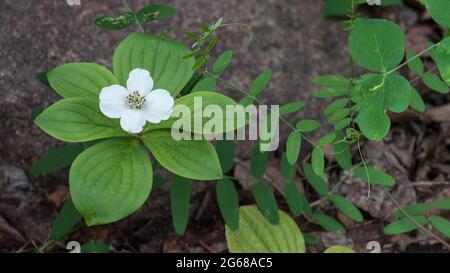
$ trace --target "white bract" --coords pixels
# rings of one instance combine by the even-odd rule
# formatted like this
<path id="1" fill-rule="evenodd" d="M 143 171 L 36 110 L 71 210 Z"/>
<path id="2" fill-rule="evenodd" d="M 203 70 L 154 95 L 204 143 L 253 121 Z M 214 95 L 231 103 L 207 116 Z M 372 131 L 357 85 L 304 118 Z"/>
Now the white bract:
<path id="1" fill-rule="evenodd" d="M 132 133 L 140 133 L 143 129 L 147 121 L 155 124 L 168 119 L 172 114 L 174 103 L 174 99 L 167 90 L 159 89 L 152 90 L 154 85 L 153 79 L 148 71 L 140 68 L 132 70 L 127 81 L 127 88 L 116 84 L 103 88 L 100 93 L 100 109 L 103 114 L 110 118 L 120 118 L 120 124 L 123 130 Z"/>

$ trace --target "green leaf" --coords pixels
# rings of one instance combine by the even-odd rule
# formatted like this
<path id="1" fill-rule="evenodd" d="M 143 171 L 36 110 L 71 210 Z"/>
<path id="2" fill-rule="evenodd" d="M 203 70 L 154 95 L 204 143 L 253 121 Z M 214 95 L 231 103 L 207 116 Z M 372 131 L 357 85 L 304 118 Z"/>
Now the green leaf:
<path id="1" fill-rule="evenodd" d="M 107 117 L 100 112 L 98 101 L 79 97 L 73 97 L 60 100 L 43 111 L 35 120 L 36 125 L 46 133 L 60 140 L 71 142 L 83 142 L 97 139 L 113 137 L 127 136 L 128 134 L 121 129 L 118 120 L 111 119 Z"/>
<path id="2" fill-rule="evenodd" d="M 75 208 L 71 200 L 68 200 L 58 214 L 52 225 L 51 233 L 50 238 L 55 241 L 61 240 L 72 232 L 77 224 L 80 222 L 82 217 Z"/>
<path id="3" fill-rule="evenodd" d="M 206 76 L 206 77 L 199 81 L 193 88 L 191 92 L 208 91 L 214 91 L 216 87 L 217 83 L 217 81 L 215 78 L 208 76 Z"/>
<path id="4" fill-rule="evenodd" d="M 349 91 L 349 89 L 348 87 L 336 86 L 334 87 L 330 87 L 322 89 L 314 93 L 313 96 L 316 98 L 326 98 L 337 97 L 341 96 L 348 95 Z"/>
<path id="5" fill-rule="evenodd" d="M 47 73 L 48 79 L 51 86 L 57 93 L 63 97 L 83 97 L 98 100 L 101 89 L 118 83 L 117 78 L 106 68 L 100 65 L 92 63 L 69 63 L 58 66 Z"/>
<path id="6" fill-rule="evenodd" d="M 433 209 L 434 208 L 445 210 L 450 210 L 450 198 L 444 198 L 442 199 L 437 199 L 432 202 Z"/>
<path id="7" fill-rule="evenodd" d="M 437 0 L 426 0 L 426 6 L 432 18 L 439 24 L 447 28 L 450 28 L 450 18 L 448 12 L 450 9 L 450 3 L 449 1 Z"/>
<path id="8" fill-rule="evenodd" d="M 426 110 L 426 106 L 421 96 L 417 90 L 413 87 L 411 87 L 411 91 L 410 106 L 415 110 L 419 112 L 423 112 Z"/>
<path id="9" fill-rule="evenodd" d="M 291 180 L 295 177 L 296 173 L 296 164 L 291 164 L 288 162 L 286 153 L 284 153 L 281 162 L 281 174 L 286 178 L 289 180 Z"/>
<path id="10" fill-rule="evenodd" d="M 324 75 L 326 76 L 321 76 L 315 77 L 312 81 L 313 84 L 320 85 L 339 86 L 349 86 L 350 82 L 348 79 L 342 76 L 338 75 Z"/>
<path id="11" fill-rule="evenodd" d="M 450 86 L 450 37 L 447 37 L 439 43 L 439 44 L 434 52 L 434 56 L 433 57 L 439 69 L 440 74 L 446 83 L 446 84 Z"/>
<path id="12" fill-rule="evenodd" d="M 336 112 L 342 109 L 348 105 L 349 101 L 347 98 L 342 98 L 336 100 L 327 106 L 324 111 L 325 115 L 331 115 Z"/>
<path id="13" fill-rule="evenodd" d="M 319 146 L 319 148 L 314 148 L 311 157 L 311 162 L 312 168 L 315 174 L 319 175 L 317 176 L 322 176 L 324 172 L 324 168 L 325 164 L 324 155 L 322 150 Z"/>
<path id="14" fill-rule="evenodd" d="M 339 121 L 334 125 L 335 129 L 336 130 L 340 130 L 344 129 L 350 125 L 353 119 L 349 117 L 347 118 L 345 118 Z"/>
<path id="15" fill-rule="evenodd" d="M 407 219 L 406 217 L 399 220 L 397 220 L 384 227 L 384 233 L 388 235 L 391 235 L 404 233 L 412 231 L 418 229 L 418 226 L 408 218 Z M 418 224 L 422 225 L 426 224 L 427 220 L 425 217 L 421 216 L 412 216 L 412 220 L 413 218 Z"/>
<path id="16" fill-rule="evenodd" d="M 424 84 L 432 90 L 442 94 L 448 94 L 449 92 L 449 88 L 446 83 L 443 82 L 440 77 L 435 74 L 431 72 L 428 72 L 423 75 L 422 79 Z"/>
<path id="17" fill-rule="evenodd" d="M 186 179 L 178 176 L 174 176 L 172 180 L 170 191 L 170 197 L 172 217 L 173 224 L 175 228 L 177 234 L 181 235 L 184 234 L 189 218 L 190 187 L 189 181 Z"/>
<path id="18" fill-rule="evenodd" d="M 137 140 L 124 138 L 116 139 L 106 140 L 92 146 L 79 155 L 72 165 L 69 176 L 70 190 L 71 196 L 75 207 L 84 218 L 88 226 L 111 223 L 121 219 L 129 215 L 141 207 L 148 197 L 152 188 L 152 165 L 146 149 Z"/>
<path id="19" fill-rule="evenodd" d="M 366 69 L 375 71 L 386 72 L 397 66 L 401 61 L 405 53 L 405 36 L 401 28 L 396 24 L 394 22 L 382 19 L 366 19 L 360 18 L 355 20 L 349 38 L 349 46 L 350 52 L 355 62 L 362 67 Z"/>
<path id="20" fill-rule="evenodd" d="M 321 137 L 318 141 L 317 139 L 316 145 L 323 146 L 332 143 L 336 137 L 336 135 L 335 133 L 331 133 Z"/>
<path id="21" fill-rule="evenodd" d="M 403 208 L 402 209 L 409 215 L 416 216 L 421 215 L 427 211 L 431 209 L 431 206 L 427 204 L 421 203 L 416 203 L 418 204 L 413 204 L 406 206 Z M 400 210 L 396 210 L 393 214 L 396 218 L 402 218 L 407 216 L 399 209 Z"/>
<path id="22" fill-rule="evenodd" d="M 323 213 L 317 213 L 315 217 L 315 219 L 319 225 L 325 229 L 326 231 L 331 232 L 338 231 L 342 233 L 342 234 L 346 234 L 346 230 L 344 226 L 339 222 L 333 218 Z"/>
<path id="23" fill-rule="evenodd" d="M 304 173 L 308 182 L 314 189 L 317 192 L 321 195 L 324 196 L 328 194 L 328 186 L 326 182 L 322 177 L 315 174 L 313 170 L 311 165 L 307 163 L 303 166 Z"/>
<path id="24" fill-rule="evenodd" d="M 363 217 L 361 213 L 357 207 L 350 201 L 344 197 L 336 194 L 332 194 L 330 198 L 331 202 L 340 210 L 351 219 L 357 222 L 361 222 L 363 221 Z"/>
<path id="25" fill-rule="evenodd" d="M 365 90 L 367 94 L 362 102 L 358 106 L 358 116 L 356 120 L 364 136 L 371 140 L 379 141 L 385 137 L 389 130 L 390 126 L 390 120 L 386 112 L 386 108 L 394 112 L 399 113 L 404 111 L 409 107 L 411 94 L 411 86 L 405 78 L 397 74 L 389 74 L 388 76 L 378 75 L 368 75 L 363 80 L 363 85 L 369 90 Z"/>
<path id="26" fill-rule="evenodd" d="M 37 80 L 42 84 L 50 87 L 50 82 L 49 84 L 47 73 L 48 75 L 48 71 L 44 71 L 39 73 L 38 73 L 36 77 Z"/>
<path id="27" fill-rule="evenodd" d="M 169 91 L 174 96 L 179 93 L 188 82 L 193 74 L 194 57 L 182 58 L 191 52 L 186 46 L 169 38 L 154 36 L 142 33 L 133 33 L 120 43 L 115 51 L 113 61 L 114 74 L 116 75 L 121 85 L 126 86 L 126 82 L 131 71 L 136 68 L 141 68 L 149 71 L 154 81 L 154 89 L 160 88 Z"/>
<path id="28" fill-rule="evenodd" d="M 266 70 L 262 72 L 252 83 L 249 90 L 251 95 L 255 97 L 258 95 L 266 88 L 270 81 L 272 74 L 271 70 Z"/>
<path id="29" fill-rule="evenodd" d="M 328 247 L 324 252 L 325 253 L 356 253 L 353 249 L 348 247 L 339 245 L 335 245 L 335 246 Z"/>
<path id="30" fill-rule="evenodd" d="M 320 127 L 320 123 L 318 121 L 310 119 L 300 120 L 296 125 L 296 128 L 301 132 L 310 132 L 316 130 Z"/>
<path id="31" fill-rule="evenodd" d="M 81 250 L 80 248 L 81 253 L 110 253 L 111 251 L 111 246 L 107 244 L 99 243 L 94 241 L 92 242 L 91 242 L 81 245 Z"/>
<path id="32" fill-rule="evenodd" d="M 304 240 L 300 230 L 295 221 L 282 211 L 279 211 L 280 221 L 278 225 L 273 225 L 268 222 L 257 208 L 256 206 L 244 206 L 240 208 L 239 230 L 233 231 L 226 226 L 225 234 L 229 252 L 234 253 L 305 253 L 305 247 Z"/>
<path id="33" fill-rule="evenodd" d="M 305 242 L 308 245 L 316 245 L 320 244 L 320 239 L 314 235 L 310 233 L 305 233 L 303 234 Z"/>
<path id="34" fill-rule="evenodd" d="M 352 12 L 351 7 L 352 9 L 352 1 L 354 0 L 326 0 L 323 6 L 323 10 L 322 11 L 324 16 L 327 17 L 335 17 L 333 16 L 340 17 L 346 17 L 347 15 L 348 14 Z M 356 8 L 358 5 L 357 3 L 354 7 Z"/>
<path id="35" fill-rule="evenodd" d="M 408 63 L 408 67 L 414 75 L 421 75 L 424 71 L 424 65 L 420 57 L 415 57 L 418 55 L 414 52 L 410 51 L 406 51 L 406 56 Z"/>
<path id="36" fill-rule="evenodd" d="M 349 145 L 344 141 L 342 141 L 344 137 L 343 133 L 341 131 L 337 131 L 336 134 L 336 139 L 337 139 L 333 145 L 334 155 L 335 158 L 339 166 L 345 170 L 347 170 L 351 169 L 352 165 L 352 159 Z"/>
<path id="37" fill-rule="evenodd" d="M 290 114 L 298 111 L 304 108 L 305 104 L 306 103 L 302 102 L 298 101 L 300 102 L 294 102 L 284 105 L 279 108 L 279 114 L 282 115 Z"/>
<path id="38" fill-rule="evenodd" d="M 171 172 L 177 175 L 195 180 L 216 180 L 222 178 L 222 171 L 218 156 L 212 144 L 205 140 L 175 140 L 169 130 L 159 130 L 155 131 L 151 131 L 145 134 L 142 140 L 145 145 L 151 152 L 159 164 Z"/>
<path id="39" fill-rule="evenodd" d="M 233 182 L 228 179 L 223 179 L 218 181 L 216 185 L 216 192 L 219 208 L 222 216 L 227 226 L 232 230 L 237 230 L 239 226 L 239 200 L 237 192 Z"/>
<path id="40" fill-rule="evenodd" d="M 254 148 L 251 154 L 250 162 L 251 164 L 251 172 L 254 177 L 258 179 L 262 177 L 264 174 L 267 167 L 268 161 L 268 153 L 266 152 L 260 152 L 259 144 L 254 147 Z"/>
<path id="41" fill-rule="evenodd" d="M 164 185 L 165 181 L 163 177 L 161 176 L 155 176 L 157 175 L 153 176 L 153 184 L 152 188 L 154 189 L 163 185 Z"/>
<path id="42" fill-rule="evenodd" d="M 287 140 L 286 147 L 286 157 L 289 163 L 289 164 L 294 165 L 297 161 L 300 150 L 301 144 L 301 137 L 299 133 L 295 131 L 291 132 Z"/>
<path id="43" fill-rule="evenodd" d="M 227 173 L 228 172 L 233 168 L 234 164 L 235 144 L 233 140 L 217 140 L 215 147 L 220 161 L 223 173 Z"/>
<path id="44" fill-rule="evenodd" d="M 386 186 L 394 186 L 395 184 L 395 179 L 391 176 L 380 170 L 371 167 L 367 167 L 367 169 L 363 167 L 358 167 L 353 170 L 353 173 L 365 182 L 370 182 L 370 184 L 376 184 Z"/>
<path id="45" fill-rule="evenodd" d="M 84 150 L 82 145 L 70 145 L 58 148 L 57 148 L 50 151 L 40 159 L 40 160 L 33 164 L 31 171 L 33 175 L 39 175 L 46 174 L 58 171 L 66 167 L 70 166 L 77 156 Z"/>
<path id="46" fill-rule="evenodd" d="M 175 102 L 174 112 L 170 118 L 155 125 L 155 124 L 148 123 L 146 130 L 169 129 L 173 129 L 174 125 L 182 125 L 176 127 L 181 127 L 182 131 L 192 132 L 198 134 L 202 134 L 203 130 L 210 121 L 215 121 L 214 117 L 207 117 L 208 106 L 212 105 L 214 109 L 218 107 L 225 113 L 227 108 L 240 107 L 234 100 L 226 96 L 216 92 L 197 92 L 178 98 Z M 221 122 L 215 126 L 212 130 L 216 133 L 230 132 L 245 126 L 245 122 L 238 120 L 237 115 L 223 115 Z M 201 117 L 203 122 L 198 121 Z M 215 116 L 213 112 L 211 116 Z M 184 111 L 189 109 L 189 111 Z"/>
<path id="47" fill-rule="evenodd" d="M 350 113 L 351 111 L 351 110 L 347 108 L 342 108 L 344 109 L 341 109 L 332 114 L 328 119 L 328 122 L 331 124 L 336 125 L 344 119 L 346 119 Z"/>
<path id="48" fill-rule="evenodd" d="M 298 216 L 302 214 L 303 213 L 304 203 L 303 205 L 304 199 L 301 195 L 299 190 L 295 184 L 291 183 L 287 183 L 284 189 L 284 194 L 290 210 L 291 212 L 294 216 Z"/>
<path id="49" fill-rule="evenodd" d="M 95 20 L 95 24 L 99 27 L 103 29 L 112 30 L 117 30 L 126 28 L 135 22 L 135 17 L 133 13 L 129 12 L 124 12 L 119 14 L 119 15 L 115 17 L 111 16 L 107 16 L 97 17 Z"/>
<path id="50" fill-rule="evenodd" d="M 173 16 L 176 12 L 174 8 L 168 5 L 164 4 L 152 4 L 146 6 L 140 10 L 137 14 L 137 16 L 138 20 L 144 22 L 159 21 L 169 17 Z"/>
<path id="51" fill-rule="evenodd" d="M 431 216 L 428 218 L 434 228 L 435 228 L 439 231 L 444 235 L 450 238 L 450 221 L 442 217 L 438 216 Z"/>
<path id="52" fill-rule="evenodd" d="M 232 50 L 229 50 L 225 51 L 218 57 L 213 66 L 213 73 L 218 74 L 222 74 L 226 69 L 228 67 L 232 60 L 233 52 Z"/>
<path id="53" fill-rule="evenodd" d="M 271 223 L 275 225 L 279 223 L 279 216 L 277 203 L 274 195 L 271 189 L 267 187 L 264 183 L 258 182 L 253 185 L 252 192 L 255 199 L 258 207 L 262 213 L 267 219 Z"/>

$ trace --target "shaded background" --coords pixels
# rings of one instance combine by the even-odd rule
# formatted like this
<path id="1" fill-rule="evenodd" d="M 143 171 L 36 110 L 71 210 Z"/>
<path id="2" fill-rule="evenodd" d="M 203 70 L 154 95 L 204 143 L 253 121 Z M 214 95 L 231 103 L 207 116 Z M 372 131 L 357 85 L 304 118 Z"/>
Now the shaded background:
<path id="1" fill-rule="evenodd" d="M 0 250 L 28 251 L 47 240 L 51 224 L 58 210 L 67 198 L 67 171 L 52 175 L 35 177 L 31 176 L 31 165 L 49 150 L 63 144 L 46 135 L 32 123 L 31 110 L 47 106 L 58 99 L 57 94 L 34 79 L 37 73 L 67 62 L 90 61 L 110 67 L 115 46 L 135 28 L 122 31 L 107 31 L 94 26 L 95 17 L 117 14 L 125 10 L 122 1 L 81 0 L 81 6 L 68 6 L 65 1 L 1 0 L 0 5 L 0 148 Z M 348 75 L 347 31 L 335 21 L 325 19 L 322 14 L 322 0 L 232 0 L 222 1 L 194 0 L 162 1 L 177 8 L 176 16 L 164 22 L 144 26 L 147 33 L 159 33 L 169 25 L 175 29 L 172 36 L 188 43 L 185 32 L 195 30 L 199 23 L 210 23 L 221 17 L 227 22 L 259 22 L 255 27 L 256 41 L 250 38 L 246 30 L 238 27 L 225 27 L 219 33 L 219 41 L 213 55 L 228 49 L 234 50 L 234 58 L 224 77 L 241 86 L 247 86 L 263 69 L 272 68 L 273 79 L 261 98 L 269 104 L 282 104 L 299 100 L 307 102 L 307 107 L 291 119 L 294 123 L 297 117 L 324 119 L 319 114 L 325 103 L 311 98 L 316 88 L 309 82 L 315 76 L 334 73 Z M 430 111 L 422 115 L 410 112 L 393 118 L 398 121 L 387 141 L 367 147 L 378 160 L 377 164 L 397 178 L 399 186 L 394 192 L 401 204 L 443 196 L 450 196 L 448 184 L 450 174 L 448 124 L 449 111 L 448 97 L 433 95 L 419 83 L 419 89 L 426 98 Z M 153 191 L 149 201 L 130 221 L 124 220 L 111 225 L 80 230 L 73 238 L 85 242 L 92 240 L 106 241 L 120 251 L 190 251 L 225 251 L 223 223 L 216 205 L 213 183 L 195 182 L 192 192 L 191 217 L 185 236 L 175 236 L 171 221 L 168 189 L 167 185 Z M 350 181 L 342 187 L 341 192 L 360 206 L 371 220 L 359 225 L 343 222 L 354 234 L 346 237 L 323 233 L 322 246 L 338 242 L 354 245 L 358 249 L 364 250 L 365 243 L 372 240 L 388 240 L 382 234 L 382 220 L 393 207 L 382 193 L 375 190 L 373 202 L 363 203 L 360 199 L 366 189 Z M 386 9 L 374 8 L 368 13 L 372 16 L 394 19 L 407 31 L 408 48 L 416 51 L 423 50 L 429 40 L 439 40 L 441 31 L 417 5 L 412 4 L 404 8 L 392 7 Z M 235 175 L 241 178 L 241 202 L 253 203 L 247 189 L 249 176 L 245 163 L 252 145 L 240 144 L 237 156 L 243 163 L 234 168 Z M 405 243 L 405 238 L 385 242 L 394 246 L 385 251 L 403 251 L 412 244 L 420 250 L 441 251 L 440 247 L 419 234 Z M 418 193 L 412 182 L 423 181 L 445 182 L 431 186 Z M 267 173 L 276 177 L 279 173 L 276 155 Z M 144 0 L 129 0 L 134 11 L 150 3 Z M 242 95 L 230 90 L 221 90 L 237 100 Z M 52 250 L 64 249 L 64 244 L 57 244 Z M 307 147 L 302 153 L 304 159 L 308 152 Z M 286 137 L 286 129 L 282 129 L 282 138 Z"/>

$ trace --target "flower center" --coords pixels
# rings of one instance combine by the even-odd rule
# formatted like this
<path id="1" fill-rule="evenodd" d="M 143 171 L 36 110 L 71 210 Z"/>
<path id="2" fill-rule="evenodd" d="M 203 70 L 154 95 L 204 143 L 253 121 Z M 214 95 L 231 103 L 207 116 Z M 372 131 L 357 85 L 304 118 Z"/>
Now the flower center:
<path id="1" fill-rule="evenodd" d="M 126 96 L 126 102 L 129 108 L 134 109 L 142 109 L 146 100 L 145 97 L 140 95 L 138 91 L 133 91 L 132 93 Z"/>

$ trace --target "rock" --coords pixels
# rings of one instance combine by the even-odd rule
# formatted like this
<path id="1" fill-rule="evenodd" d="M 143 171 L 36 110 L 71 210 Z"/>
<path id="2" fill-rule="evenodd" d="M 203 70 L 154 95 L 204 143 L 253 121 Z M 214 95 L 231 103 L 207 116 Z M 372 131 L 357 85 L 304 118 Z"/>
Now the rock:
<path id="1" fill-rule="evenodd" d="M 0 245 L 2 249 L 17 249 L 23 245 L 26 241 L 22 234 L 13 227 L 7 222 L 5 218 L 4 219 L 0 213 Z"/>
<path id="2" fill-rule="evenodd" d="M 14 166 L 8 165 L 0 165 L 0 201 L 10 203 L 14 205 L 19 208 L 25 205 L 31 201 L 36 199 L 36 193 L 23 170 Z"/>

